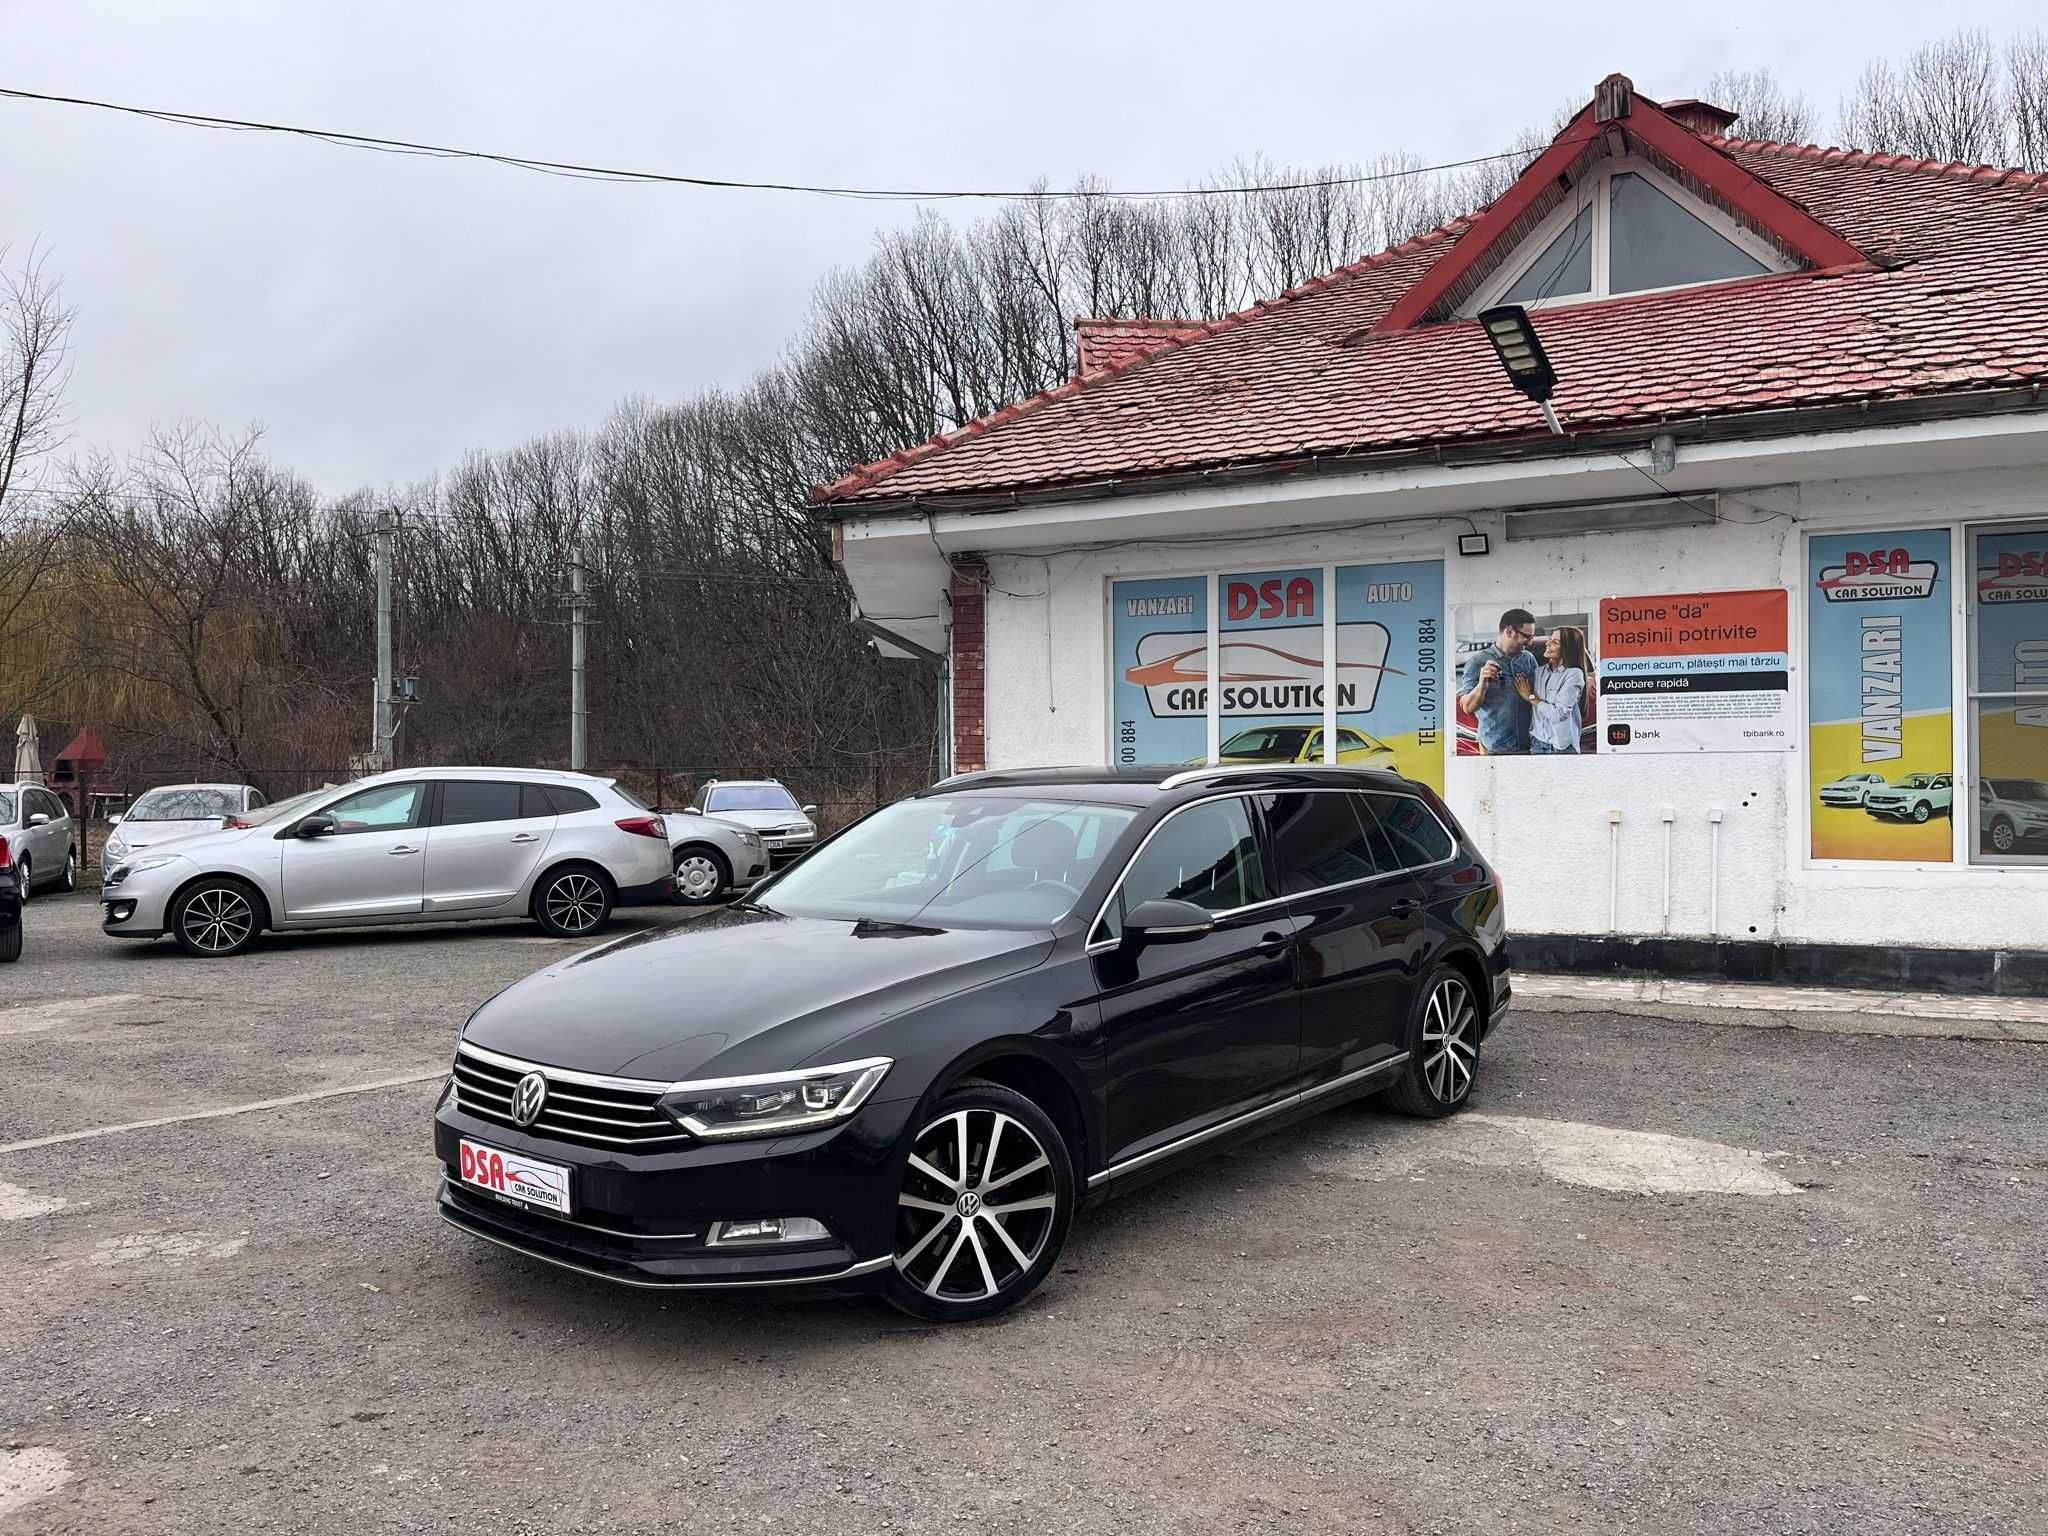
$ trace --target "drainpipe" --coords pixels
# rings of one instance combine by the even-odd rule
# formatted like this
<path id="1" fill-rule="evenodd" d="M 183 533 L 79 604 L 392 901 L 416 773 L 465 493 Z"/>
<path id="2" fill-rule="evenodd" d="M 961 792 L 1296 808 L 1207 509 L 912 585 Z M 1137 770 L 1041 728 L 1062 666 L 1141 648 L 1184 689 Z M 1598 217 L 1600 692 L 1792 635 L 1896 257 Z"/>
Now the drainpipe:
<path id="1" fill-rule="evenodd" d="M 1719 938 L 1718 908 L 1719 862 L 1720 833 L 1724 817 L 1723 807 L 1716 806 L 1709 810 L 1710 836 L 1710 873 L 1709 894 L 1710 906 L 1709 927 L 1710 937 Z"/>
<path id="2" fill-rule="evenodd" d="M 1618 808 L 1611 808 L 1608 812 L 1610 831 L 1609 906 L 1609 933 L 1618 933 L 1619 836 L 1622 813 Z"/>
<path id="3" fill-rule="evenodd" d="M 1664 847 L 1663 870 L 1662 930 L 1666 932 L 1670 930 L 1675 812 L 1674 806 L 1666 805 L 1661 810 Z"/>

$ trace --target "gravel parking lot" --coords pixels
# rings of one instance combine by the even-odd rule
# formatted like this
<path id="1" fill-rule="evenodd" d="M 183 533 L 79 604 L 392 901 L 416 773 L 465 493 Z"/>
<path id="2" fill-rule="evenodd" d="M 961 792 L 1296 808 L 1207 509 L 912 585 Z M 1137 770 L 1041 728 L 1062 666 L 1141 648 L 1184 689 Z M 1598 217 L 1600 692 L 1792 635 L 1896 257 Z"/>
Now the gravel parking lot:
<path id="1" fill-rule="evenodd" d="M 1080 1221 L 1061 1270 L 1018 1314 L 982 1327 L 931 1328 L 872 1303 L 702 1300 L 611 1289 L 478 1244 L 436 1220 L 428 1115 L 460 1020 L 489 993 L 566 950 L 524 926 L 275 939 L 237 962 L 105 942 L 84 898 L 33 904 L 25 958 L 0 976 L 0 1531 L 13 1532 L 1333 1531 L 1988 1532 L 2048 1531 L 2048 1334 L 2043 1314 L 2048 1046 L 1752 1029 L 1547 1000 L 1518 1009 L 1489 1047 L 1472 1112 L 1438 1125 L 1346 1108 L 1146 1189 Z M 40 1138 L 378 1082 L 371 1090 L 25 1148 Z"/>

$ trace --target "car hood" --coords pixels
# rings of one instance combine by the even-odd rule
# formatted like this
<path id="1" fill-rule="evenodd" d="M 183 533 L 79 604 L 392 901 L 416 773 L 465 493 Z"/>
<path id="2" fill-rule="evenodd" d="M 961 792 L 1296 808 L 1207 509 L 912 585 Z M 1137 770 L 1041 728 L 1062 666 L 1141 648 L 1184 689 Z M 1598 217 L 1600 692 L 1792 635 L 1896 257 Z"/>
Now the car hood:
<path id="1" fill-rule="evenodd" d="M 751 811 L 739 810 L 704 813 L 710 817 L 734 823 L 755 830 L 763 831 L 787 829 L 798 830 L 810 830 L 809 819 L 796 809 L 784 811 Z"/>
<path id="2" fill-rule="evenodd" d="M 179 833 L 175 837 L 151 835 L 147 843 L 129 841 L 126 837 L 126 823 L 122 827 L 114 829 L 114 835 L 122 839 L 128 856 L 140 853 L 177 855 L 201 860 L 220 849 L 253 838 L 260 838 L 275 832 L 275 827 L 225 829 L 215 826 L 207 830 Z M 180 824 L 164 823 L 166 827 Z"/>
<path id="3" fill-rule="evenodd" d="M 208 833 L 217 833 L 223 831 L 220 818 L 134 823 L 126 822 L 114 829 L 112 836 L 132 850 Z"/>
<path id="4" fill-rule="evenodd" d="M 464 1028 L 463 1039 L 492 1051 L 571 1070 L 665 1081 L 781 1070 L 812 1062 L 849 1034 L 960 990 L 1029 969 L 1050 953 L 1051 937 L 1042 931 L 963 930 L 784 916 L 758 908 L 734 907 L 687 924 L 641 932 L 563 960 L 510 987 L 479 1008 Z"/>

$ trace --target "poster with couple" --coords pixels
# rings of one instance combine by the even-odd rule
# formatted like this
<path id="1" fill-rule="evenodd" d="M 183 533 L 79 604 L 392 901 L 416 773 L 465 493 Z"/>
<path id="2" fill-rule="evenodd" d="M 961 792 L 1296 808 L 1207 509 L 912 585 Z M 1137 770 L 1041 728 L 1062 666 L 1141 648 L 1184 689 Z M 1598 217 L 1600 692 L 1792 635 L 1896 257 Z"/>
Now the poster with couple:
<path id="1" fill-rule="evenodd" d="M 1551 600 L 1500 606 L 1467 605 L 1458 611 L 1454 657 L 1459 755 L 1502 756 L 1792 750 L 1797 736 L 1790 691 L 1789 593 L 1773 589 Z"/>

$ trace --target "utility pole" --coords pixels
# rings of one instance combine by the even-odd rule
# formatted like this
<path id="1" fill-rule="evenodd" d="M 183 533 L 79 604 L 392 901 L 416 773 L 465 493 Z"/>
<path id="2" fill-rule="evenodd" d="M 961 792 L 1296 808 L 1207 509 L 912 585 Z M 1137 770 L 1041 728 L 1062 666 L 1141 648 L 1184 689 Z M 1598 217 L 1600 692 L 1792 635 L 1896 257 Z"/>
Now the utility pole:
<path id="1" fill-rule="evenodd" d="M 588 598 L 586 591 L 585 545 L 580 536 L 572 554 L 571 577 L 572 679 L 570 758 L 570 771 L 583 771 L 587 764 L 587 716 L 586 675 Z"/>
<path id="2" fill-rule="evenodd" d="M 391 766 L 395 760 L 395 740 L 392 632 L 392 548 L 396 519 L 392 509 L 382 509 L 378 515 L 375 532 L 375 563 L 377 587 L 376 675 L 373 720 L 372 758 L 384 766 Z"/>

